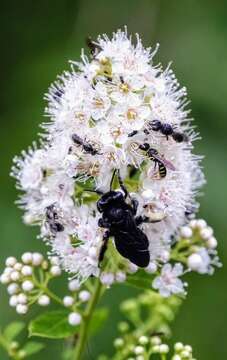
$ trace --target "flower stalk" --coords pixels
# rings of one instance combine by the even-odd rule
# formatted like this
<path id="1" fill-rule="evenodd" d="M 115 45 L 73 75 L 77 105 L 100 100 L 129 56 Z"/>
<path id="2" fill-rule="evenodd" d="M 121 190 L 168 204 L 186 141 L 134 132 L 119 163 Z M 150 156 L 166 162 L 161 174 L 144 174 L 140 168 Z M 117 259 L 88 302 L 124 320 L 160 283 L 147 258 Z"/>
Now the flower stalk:
<path id="1" fill-rule="evenodd" d="M 88 335 L 89 330 L 89 326 L 96 306 L 98 302 L 101 295 L 102 289 L 103 288 L 102 283 L 98 280 L 100 279 L 96 279 L 95 282 L 93 293 L 83 315 L 83 319 L 82 323 L 80 327 L 79 338 L 74 349 L 72 359 L 74 360 L 78 360 L 82 359 L 83 352 L 85 347 Z"/>

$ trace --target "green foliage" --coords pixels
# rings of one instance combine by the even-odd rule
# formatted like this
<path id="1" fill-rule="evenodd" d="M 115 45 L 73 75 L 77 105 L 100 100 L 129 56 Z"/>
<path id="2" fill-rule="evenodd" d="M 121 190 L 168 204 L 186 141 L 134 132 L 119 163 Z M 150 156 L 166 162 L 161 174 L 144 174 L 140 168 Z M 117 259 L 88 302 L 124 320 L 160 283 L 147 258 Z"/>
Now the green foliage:
<path id="1" fill-rule="evenodd" d="M 131 286 L 141 289 L 146 290 L 151 289 L 152 278 L 150 274 L 145 273 L 143 270 L 140 270 L 135 274 L 127 276 L 127 278 L 126 283 Z"/>
<path id="2" fill-rule="evenodd" d="M 68 322 L 68 318 L 69 312 L 65 310 L 54 310 L 56 311 L 51 311 L 43 313 L 31 321 L 28 328 L 29 330 L 29 337 L 34 336 L 47 338 L 54 339 L 58 339 L 65 338 L 77 334 L 80 326 L 71 326 Z"/>
<path id="3" fill-rule="evenodd" d="M 44 344 L 40 343 L 41 342 L 28 341 L 24 344 L 22 345 L 17 341 L 15 341 L 15 338 L 20 335 L 20 334 L 25 327 L 25 323 L 23 322 L 15 321 L 6 326 L 6 327 L 2 333 L 0 331 L 0 344 L 8 354 L 9 357 L 16 360 L 23 359 L 28 357 L 39 352 L 44 348 Z"/>
<path id="4" fill-rule="evenodd" d="M 108 308 L 102 307 L 103 308 L 98 308 L 94 313 L 91 320 L 88 331 L 90 336 L 93 336 L 101 329 L 108 317 L 109 312 Z"/>
<path id="5" fill-rule="evenodd" d="M 9 341 L 11 341 L 20 334 L 25 327 L 25 323 L 23 322 L 16 321 L 11 323 L 4 329 L 3 336 Z"/>
<path id="6" fill-rule="evenodd" d="M 24 351 L 26 355 L 24 356 L 27 357 L 28 357 L 39 352 L 44 348 L 44 344 L 40 343 L 41 342 L 28 341 L 22 349 L 22 351 Z"/>

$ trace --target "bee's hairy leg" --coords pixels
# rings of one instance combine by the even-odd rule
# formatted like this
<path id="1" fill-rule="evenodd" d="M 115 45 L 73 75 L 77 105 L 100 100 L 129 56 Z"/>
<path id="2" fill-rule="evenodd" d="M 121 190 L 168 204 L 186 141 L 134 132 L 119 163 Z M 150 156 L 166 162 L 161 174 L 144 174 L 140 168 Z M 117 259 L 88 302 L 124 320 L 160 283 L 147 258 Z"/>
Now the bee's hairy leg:
<path id="1" fill-rule="evenodd" d="M 112 225 L 107 221 L 106 221 L 102 218 L 101 217 L 98 221 L 98 226 L 102 228 L 108 228 Z"/>
<path id="2" fill-rule="evenodd" d="M 136 215 L 139 203 L 137 199 L 133 198 L 131 200 L 132 210 L 133 208 L 133 214 Z"/>
<path id="3" fill-rule="evenodd" d="M 108 242 L 110 235 L 110 231 L 108 230 L 104 233 L 103 237 L 103 241 L 100 251 L 98 260 L 99 266 L 102 261 L 104 257 L 105 253 L 107 249 Z"/>
<path id="4" fill-rule="evenodd" d="M 143 223 L 156 223 L 161 221 L 163 219 L 157 220 L 153 220 L 151 219 L 147 216 L 137 216 L 135 219 L 137 227 L 138 226 Z"/>

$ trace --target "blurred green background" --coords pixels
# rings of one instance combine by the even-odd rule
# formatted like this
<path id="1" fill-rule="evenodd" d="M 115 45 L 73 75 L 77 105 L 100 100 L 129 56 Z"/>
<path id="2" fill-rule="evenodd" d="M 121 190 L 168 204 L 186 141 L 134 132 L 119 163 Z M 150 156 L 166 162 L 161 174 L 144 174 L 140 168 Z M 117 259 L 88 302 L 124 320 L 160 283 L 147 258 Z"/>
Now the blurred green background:
<path id="1" fill-rule="evenodd" d="M 37 137 L 44 107 L 43 95 L 56 75 L 69 68 L 68 59 L 78 59 L 85 37 L 89 34 L 93 37 L 104 32 L 109 33 L 126 24 L 129 32 L 138 32 L 147 46 L 159 42 L 161 46 L 155 61 L 161 61 L 164 66 L 172 59 L 173 69 L 181 83 L 187 87 L 191 102 L 192 114 L 202 134 L 202 140 L 196 146 L 196 151 L 205 155 L 204 168 L 208 183 L 204 189 L 205 195 L 201 200 L 200 216 L 205 218 L 214 229 L 219 242 L 219 250 L 223 264 L 227 259 L 227 245 L 226 241 L 227 227 L 227 138 L 227 104 L 227 1 L 165 0 L 116 0 L 112 1 L 104 0 L 63 0 L 15 1 L 1 1 L 0 28 L 1 44 L 1 98 L 0 116 L 1 132 L 1 186 L 0 223 L 1 239 L 0 268 L 3 269 L 5 256 L 19 255 L 26 250 L 47 250 L 36 238 L 37 229 L 26 227 L 21 220 L 21 212 L 14 203 L 17 196 L 14 180 L 9 177 L 9 173 L 13 156 L 29 146 Z M 180 340 L 193 346 L 196 358 L 200 360 L 227 359 L 227 286 L 227 267 L 223 267 L 212 276 L 189 275 L 190 290 L 187 298 L 173 326 L 173 340 Z M 119 300 L 127 296 L 129 291 L 116 288 L 113 296 L 110 290 L 104 301 L 111 303 L 112 313 L 105 331 L 92 342 L 86 359 L 95 359 L 96 354 L 104 351 L 111 352 L 112 342 L 111 338 L 115 332 L 117 318 L 119 314 L 117 310 Z M 16 318 L 14 310 L 9 308 L 5 289 L 0 289 L 0 322 L 1 326 Z M 63 344 L 52 341 L 44 352 L 33 358 L 38 359 L 60 358 L 59 353 L 63 348 Z M 5 360 L 6 356 L 0 351 L 0 359 Z"/>

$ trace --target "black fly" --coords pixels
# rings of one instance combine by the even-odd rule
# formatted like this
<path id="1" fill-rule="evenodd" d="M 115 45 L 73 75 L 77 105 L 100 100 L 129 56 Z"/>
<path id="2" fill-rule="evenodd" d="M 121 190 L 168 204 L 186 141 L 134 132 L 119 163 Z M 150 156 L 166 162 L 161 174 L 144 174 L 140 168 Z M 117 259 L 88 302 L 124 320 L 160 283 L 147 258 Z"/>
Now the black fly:
<path id="1" fill-rule="evenodd" d="M 98 150 L 94 148 L 91 144 L 86 141 L 85 141 L 78 136 L 77 134 L 73 134 L 72 137 L 73 142 L 77 145 L 82 146 L 82 149 L 87 153 L 92 154 L 90 155 L 95 155 L 99 154 Z"/>
<path id="2" fill-rule="evenodd" d="M 149 244 L 147 236 L 138 226 L 145 222 L 152 222 L 147 216 L 136 216 L 138 204 L 137 200 L 131 199 L 126 188 L 123 183 L 118 170 L 118 180 L 122 191 L 111 190 L 116 171 L 114 171 L 111 182 L 110 191 L 102 195 L 100 199 L 97 202 L 97 207 L 102 216 L 99 220 L 98 225 L 106 230 L 103 237 L 103 244 L 100 251 L 99 258 L 99 263 L 103 260 L 105 252 L 106 251 L 109 237 L 113 236 L 116 248 L 121 255 L 140 267 L 147 267 L 150 261 Z M 127 196 L 131 200 L 131 204 L 126 203 Z"/>
<path id="3" fill-rule="evenodd" d="M 55 207 L 54 204 L 52 204 L 46 208 L 46 220 L 49 226 L 52 233 L 57 234 L 55 233 L 60 232 L 64 231 L 64 227 L 59 221 L 57 212 Z"/>

